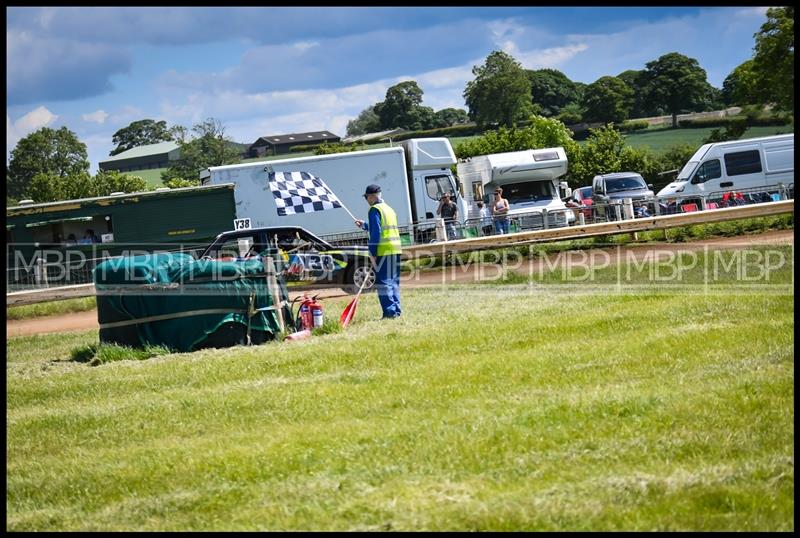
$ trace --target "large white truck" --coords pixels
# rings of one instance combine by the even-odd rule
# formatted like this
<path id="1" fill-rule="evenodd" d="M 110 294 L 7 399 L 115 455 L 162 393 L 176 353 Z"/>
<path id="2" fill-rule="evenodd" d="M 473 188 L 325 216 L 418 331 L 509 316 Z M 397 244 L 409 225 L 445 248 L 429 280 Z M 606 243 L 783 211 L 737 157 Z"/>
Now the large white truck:
<path id="1" fill-rule="evenodd" d="M 544 213 L 547 214 L 546 227 L 564 226 L 575 220 L 574 212 L 567 208 L 561 198 L 559 189 L 567 189 L 566 183 L 558 180 L 567 173 L 568 160 L 563 147 L 556 147 L 491 154 L 464 159 L 457 164 L 457 175 L 464 185 L 466 198 L 470 208 L 467 225 L 478 222 L 479 211 L 475 203 L 480 199 L 490 207 L 493 203 L 493 192 L 496 187 L 503 187 L 503 197 L 509 201 L 509 217 L 523 229 L 545 227 Z"/>
<path id="2" fill-rule="evenodd" d="M 457 162 L 448 138 L 408 139 L 395 147 L 212 167 L 201 173 L 202 184 L 234 183 L 237 219 L 249 218 L 252 227 L 280 226 L 300 226 L 320 236 L 357 232 L 350 214 L 340 208 L 316 212 L 280 216 L 268 183 L 268 173 L 273 172 L 306 172 L 320 178 L 350 211 L 358 218 L 366 220 L 368 207 L 363 197 L 367 184 L 381 185 L 383 198 L 396 212 L 402 236 L 406 241 L 427 242 L 433 236 L 439 200 L 444 192 L 448 192 L 459 207 L 459 219 L 463 221 L 467 208 L 450 168 Z"/>

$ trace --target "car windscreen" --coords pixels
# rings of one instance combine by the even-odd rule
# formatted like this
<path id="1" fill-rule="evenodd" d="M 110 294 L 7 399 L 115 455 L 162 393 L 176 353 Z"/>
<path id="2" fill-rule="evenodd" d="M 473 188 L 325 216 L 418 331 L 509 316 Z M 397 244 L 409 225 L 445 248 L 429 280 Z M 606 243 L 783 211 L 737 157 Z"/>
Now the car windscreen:
<path id="1" fill-rule="evenodd" d="M 537 181 L 535 182 L 530 182 L 511 184 L 503 186 L 503 197 L 509 201 L 509 204 L 534 201 L 551 200 L 555 198 L 556 194 L 551 181 Z"/>
<path id="2" fill-rule="evenodd" d="M 625 191 L 641 189 L 646 189 L 647 187 L 643 180 L 641 178 L 634 176 L 630 176 L 626 177 L 622 177 L 618 178 L 606 179 L 606 188 L 608 193 L 620 192 Z"/>
<path id="3" fill-rule="evenodd" d="M 678 181 L 685 180 L 689 179 L 689 178 L 696 168 L 699 163 L 698 161 L 690 161 L 686 163 L 686 164 L 679 173 L 676 179 Z"/>

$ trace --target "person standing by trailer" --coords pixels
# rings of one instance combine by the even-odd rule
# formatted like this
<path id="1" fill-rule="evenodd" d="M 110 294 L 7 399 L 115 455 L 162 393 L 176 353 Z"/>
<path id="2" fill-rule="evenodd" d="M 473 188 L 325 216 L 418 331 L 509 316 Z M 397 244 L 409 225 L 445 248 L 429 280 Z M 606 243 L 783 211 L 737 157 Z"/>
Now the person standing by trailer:
<path id="1" fill-rule="evenodd" d="M 483 201 L 477 201 L 477 206 L 479 209 L 479 214 L 482 232 L 482 235 L 487 236 L 492 235 L 493 229 L 493 225 L 492 220 L 491 211 L 488 206 L 485 206 Z"/>
<path id="2" fill-rule="evenodd" d="M 494 199 L 492 207 L 492 211 L 496 230 L 498 234 L 509 234 L 509 223 L 507 214 L 509 210 L 509 205 L 508 200 L 502 197 L 502 188 L 498 187 L 494 192 Z"/>
<path id="3" fill-rule="evenodd" d="M 395 211 L 381 198 L 381 189 L 379 185 L 372 184 L 367 187 L 363 195 L 370 207 L 368 214 L 368 222 L 361 220 L 355 220 L 356 226 L 369 232 L 369 251 L 376 274 L 376 288 L 383 313 L 383 319 L 390 319 L 399 317 L 401 313 L 399 289 L 399 270 L 401 250 L 401 243 Z"/>
<path id="4" fill-rule="evenodd" d="M 455 203 L 451 201 L 449 193 L 446 192 L 442 194 L 439 206 L 437 209 L 437 214 L 444 219 L 448 239 L 453 240 L 457 238 L 455 223 L 458 217 L 458 207 Z"/>

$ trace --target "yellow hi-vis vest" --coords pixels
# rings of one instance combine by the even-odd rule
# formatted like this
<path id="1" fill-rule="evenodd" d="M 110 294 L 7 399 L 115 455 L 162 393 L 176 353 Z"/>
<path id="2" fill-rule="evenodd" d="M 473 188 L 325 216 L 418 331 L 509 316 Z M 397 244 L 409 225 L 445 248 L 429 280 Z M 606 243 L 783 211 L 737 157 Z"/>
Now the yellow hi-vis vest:
<path id="1" fill-rule="evenodd" d="M 401 253 L 401 243 L 397 221 L 397 217 L 395 212 L 389 205 L 384 202 L 380 202 L 371 207 L 378 210 L 380 216 L 381 232 L 381 237 L 377 247 L 377 256 L 383 256 Z"/>

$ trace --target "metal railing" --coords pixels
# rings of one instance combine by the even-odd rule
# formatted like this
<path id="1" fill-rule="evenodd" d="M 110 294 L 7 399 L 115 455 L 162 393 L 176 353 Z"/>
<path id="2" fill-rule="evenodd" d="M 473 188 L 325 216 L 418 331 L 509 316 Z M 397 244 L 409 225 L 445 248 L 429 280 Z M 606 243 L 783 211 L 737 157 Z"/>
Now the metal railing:
<path id="1" fill-rule="evenodd" d="M 462 222 L 444 223 L 444 229 L 436 234 L 437 219 L 424 219 L 399 228 L 405 244 L 417 244 L 519 232 L 618 221 L 734 206 L 739 205 L 793 199 L 793 183 L 736 190 L 742 196 L 729 201 L 724 199 L 726 191 L 712 192 L 700 195 L 677 195 L 640 201 L 631 201 L 630 205 L 618 200 L 610 203 L 551 210 L 545 209 L 512 214 L 507 217 L 471 217 Z M 320 236 L 334 245 L 368 245 L 368 232 L 354 231 Z M 504 220 L 508 226 L 500 225 Z"/>

